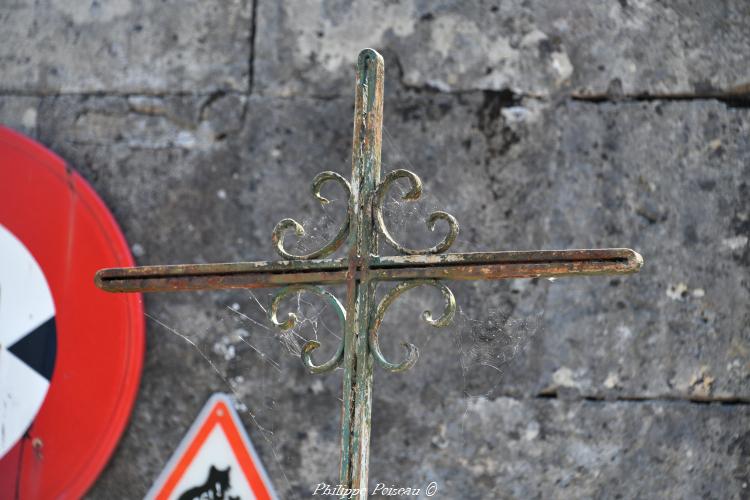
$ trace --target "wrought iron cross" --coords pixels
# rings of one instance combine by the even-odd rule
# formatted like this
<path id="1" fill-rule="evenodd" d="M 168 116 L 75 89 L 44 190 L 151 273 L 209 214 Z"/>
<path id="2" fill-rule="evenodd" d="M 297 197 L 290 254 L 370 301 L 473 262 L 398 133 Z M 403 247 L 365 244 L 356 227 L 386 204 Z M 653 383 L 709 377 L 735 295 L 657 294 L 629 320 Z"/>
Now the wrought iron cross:
<path id="1" fill-rule="evenodd" d="M 292 229 L 299 237 L 305 233 L 302 225 L 292 219 L 283 219 L 273 229 L 272 240 L 283 261 L 153 266 L 100 270 L 96 276 L 96 285 L 109 292 L 143 292 L 243 288 L 284 287 L 275 297 L 269 310 L 270 320 L 282 329 L 292 328 L 298 318 L 291 312 L 283 321 L 276 317 L 280 303 L 285 297 L 302 292 L 310 292 L 326 299 L 337 312 L 345 333 L 333 357 L 320 364 L 313 362 L 312 352 L 321 345 L 312 339 L 303 346 L 301 358 L 311 373 L 323 373 L 344 366 L 341 424 L 340 484 L 343 490 L 356 491 L 359 498 L 367 498 L 373 365 L 378 364 L 387 371 L 398 372 L 411 368 L 418 359 L 417 347 L 405 343 L 406 358 L 394 363 L 385 358 L 379 346 L 378 331 L 387 309 L 403 292 L 424 285 L 441 290 L 446 303 L 442 315 L 435 319 L 428 310 L 422 317 L 433 327 L 444 327 L 452 321 L 456 307 L 454 296 L 442 280 L 495 280 L 511 278 L 637 273 L 643 262 L 639 254 L 629 249 L 610 249 L 468 253 L 445 253 L 455 240 L 459 230 L 456 218 L 443 211 L 433 212 L 426 221 L 430 231 L 439 223 L 447 228 L 447 234 L 441 242 L 428 249 L 412 249 L 399 244 L 389 232 L 383 216 L 384 199 L 393 183 L 403 178 L 410 183 L 410 189 L 402 198 L 415 201 L 422 195 L 422 182 L 414 172 L 399 169 L 390 172 L 380 181 L 380 171 L 384 65 L 383 58 L 373 49 L 365 49 L 359 55 L 356 71 L 356 81 L 351 183 L 335 172 L 322 172 L 313 179 L 312 194 L 322 205 L 329 201 L 321 195 L 321 187 L 328 182 L 338 183 L 348 193 L 348 214 L 336 236 L 321 249 L 305 255 L 295 255 L 284 248 L 284 236 Z M 347 284 L 345 305 L 318 285 Z M 375 287 L 383 281 L 399 282 L 375 305 Z M 378 256 L 378 244 L 380 239 L 402 254 L 397 256 Z M 349 246 L 347 258 L 325 259 L 347 242 Z"/>

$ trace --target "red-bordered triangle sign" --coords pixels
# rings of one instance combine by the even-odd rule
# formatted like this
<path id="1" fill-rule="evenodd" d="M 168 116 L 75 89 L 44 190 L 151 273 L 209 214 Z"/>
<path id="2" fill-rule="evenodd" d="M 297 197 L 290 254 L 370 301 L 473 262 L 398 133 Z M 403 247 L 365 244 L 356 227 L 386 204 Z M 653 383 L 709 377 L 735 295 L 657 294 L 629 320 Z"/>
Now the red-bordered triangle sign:
<path id="1" fill-rule="evenodd" d="M 147 495 L 148 500 L 191 500 L 195 498 L 232 498 L 269 500 L 277 498 L 267 475 L 228 396 L 220 393 L 211 397 Z"/>

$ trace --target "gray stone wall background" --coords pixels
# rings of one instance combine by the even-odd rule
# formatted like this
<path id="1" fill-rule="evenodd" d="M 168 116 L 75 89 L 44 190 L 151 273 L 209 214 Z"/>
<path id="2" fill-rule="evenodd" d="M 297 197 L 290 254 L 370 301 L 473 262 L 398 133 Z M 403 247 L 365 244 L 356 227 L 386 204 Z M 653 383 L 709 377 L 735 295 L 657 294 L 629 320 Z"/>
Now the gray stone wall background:
<path id="1" fill-rule="evenodd" d="M 399 357 L 398 342 L 408 337 L 422 347 L 415 370 L 399 375 L 375 373 L 371 482 L 420 487 L 437 480 L 440 498 L 748 498 L 750 483 L 750 4 L 742 0 L 693 1 L 683 0 L 428 2 L 217 0 L 143 1 L 21 0 L 0 3 L 0 121 L 41 141 L 81 172 L 111 207 L 141 264 L 273 259 L 269 231 L 283 217 L 336 220 L 340 204 L 323 211 L 309 198 L 308 183 L 318 171 L 332 169 L 349 177 L 354 63 L 358 50 L 370 45 L 386 59 L 384 168 L 410 168 L 422 176 L 431 203 L 456 215 L 462 227 L 455 251 L 628 246 L 643 254 L 646 264 L 638 276 L 459 284 L 453 289 L 464 314 L 446 331 L 430 331 L 416 321 L 430 294 L 413 293 L 391 312 L 383 330 L 389 355 Z M 246 292 L 219 292 L 147 296 L 148 315 L 193 339 L 216 364 L 221 377 L 191 345 L 150 319 L 142 384 L 130 425 L 109 465 L 88 495 L 92 498 L 137 498 L 143 496 L 211 392 L 233 390 L 254 416 L 242 416 L 281 498 L 307 498 L 317 483 L 337 477 L 340 373 L 312 377 L 270 332 L 228 310 L 235 304 L 249 317 L 262 321 L 262 311 Z M 429 234 L 394 205 L 395 220 L 427 242 Z M 244 341 L 281 365 L 278 371 Z"/>

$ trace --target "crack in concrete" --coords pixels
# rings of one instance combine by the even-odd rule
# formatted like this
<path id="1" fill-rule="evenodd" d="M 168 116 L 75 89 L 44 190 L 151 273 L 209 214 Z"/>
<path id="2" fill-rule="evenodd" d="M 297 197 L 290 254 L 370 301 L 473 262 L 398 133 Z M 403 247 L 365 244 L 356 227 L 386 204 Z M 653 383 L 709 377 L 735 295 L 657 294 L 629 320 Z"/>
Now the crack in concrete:
<path id="1" fill-rule="evenodd" d="M 62 97 L 76 97 L 95 98 L 118 97 L 122 98 L 141 97 L 163 98 L 186 97 L 210 97 L 217 94 L 226 95 L 248 96 L 247 92 L 234 89 L 223 89 L 217 88 L 215 89 L 200 91 L 154 91 L 150 90 L 128 91 L 117 91 L 117 90 L 105 91 L 29 91 L 6 89 L 0 89 L 0 97 L 34 97 L 39 98 Z"/>
<path id="2" fill-rule="evenodd" d="M 533 396 L 533 399 L 555 399 L 563 401 L 573 402 L 582 401 L 594 403 L 633 403 L 637 404 L 650 403 L 679 403 L 705 405 L 709 405 L 713 404 L 723 406 L 750 406 L 750 398 L 736 396 L 716 397 L 702 397 L 656 396 L 620 395 L 614 396 L 592 395 L 578 395 L 564 398 L 560 397 L 556 391 L 541 392 Z M 516 399 L 524 399 L 511 396 L 502 396 L 505 397 L 513 397 Z"/>
<path id="3" fill-rule="evenodd" d="M 509 95 L 508 102 L 519 102 L 523 100 L 536 100 L 545 102 L 574 101 L 595 104 L 628 104 L 636 102 L 670 102 L 719 101 L 731 108 L 750 109 L 750 93 L 672 94 L 630 94 L 626 95 L 600 94 L 583 95 L 574 93 L 545 96 L 521 92 L 507 88 L 496 90 L 485 89 L 443 90 L 429 86 L 412 86 L 399 81 L 404 89 L 418 94 L 422 93 L 452 96 L 470 95 L 480 93 L 494 95 Z M 9 89 L 0 89 L 0 97 L 33 97 L 38 98 L 61 97 L 119 97 L 123 98 L 140 97 L 167 98 L 178 97 L 215 98 L 219 96 L 235 95 L 248 97 L 287 100 L 301 99 L 306 100 L 329 101 L 351 97 L 347 94 L 271 95 L 254 91 L 254 56 L 255 44 L 253 40 L 251 48 L 248 90 L 222 89 L 187 91 L 154 91 L 150 90 L 126 91 L 29 91 Z"/>
<path id="4" fill-rule="evenodd" d="M 578 94 L 574 93 L 569 96 L 570 100 L 585 102 L 596 104 L 604 104 L 609 103 L 614 104 L 640 102 L 702 101 L 715 100 L 723 103 L 728 107 L 750 109 L 750 92 L 737 93 L 731 92 L 719 93 L 677 94 L 650 94 L 646 93 L 622 95 L 602 94 Z"/>
<path id="5" fill-rule="evenodd" d="M 254 68 L 256 44 L 257 22 L 257 14 L 258 0 L 251 0 L 251 10 L 252 22 L 249 37 L 249 50 L 250 50 L 248 66 L 248 85 L 247 94 L 248 96 L 252 95 L 254 87 L 254 81 L 255 75 Z"/>
<path id="6" fill-rule="evenodd" d="M 520 92 L 511 88 L 495 89 L 462 89 L 458 90 L 452 89 L 447 91 L 428 84 L 421 85 L 414 85 L 410 84 L 405 81 L 405 71 L 398 55 L 393 53 L 389 53 L 389 59 L 395 66 L 398 73 L 398 82 L 405 90 L 420 93 L 454 95 L 460 96 L 479 92 L 495 94 L 507 94 L 511 100 L 519 101 L 522 99 L 534 99 L 546 101 L 548 98 L 541 95 Z"/>

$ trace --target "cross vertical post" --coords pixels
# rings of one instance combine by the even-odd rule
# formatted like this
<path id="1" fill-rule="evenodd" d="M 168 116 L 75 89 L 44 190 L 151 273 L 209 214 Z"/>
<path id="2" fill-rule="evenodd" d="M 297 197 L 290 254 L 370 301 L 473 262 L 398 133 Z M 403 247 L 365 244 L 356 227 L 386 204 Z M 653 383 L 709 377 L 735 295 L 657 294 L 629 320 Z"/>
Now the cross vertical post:
<path id="1" fill-rule="evenodd" d="M 352 213 L 355 230 L 350 233 L 351 242 L 348 259 L 350 277 L 347 289 L 343 392 L 340 485 L 359 492 L 367 491 L 371 418 L 373 362 L 369 347 L 368 336 L 371 311 L 374 300 L 374 286 L 369 276 L 369 266 L 370 256 L 378 254 L 377 232 L 373 228 L 372 202 L 380 177 L 383 105 L 383 89 L 384 67 L 382 56 L 372 50 L 364 50 L 359 54 L 356 73 L 354 124 L 352 154 Z"/>

